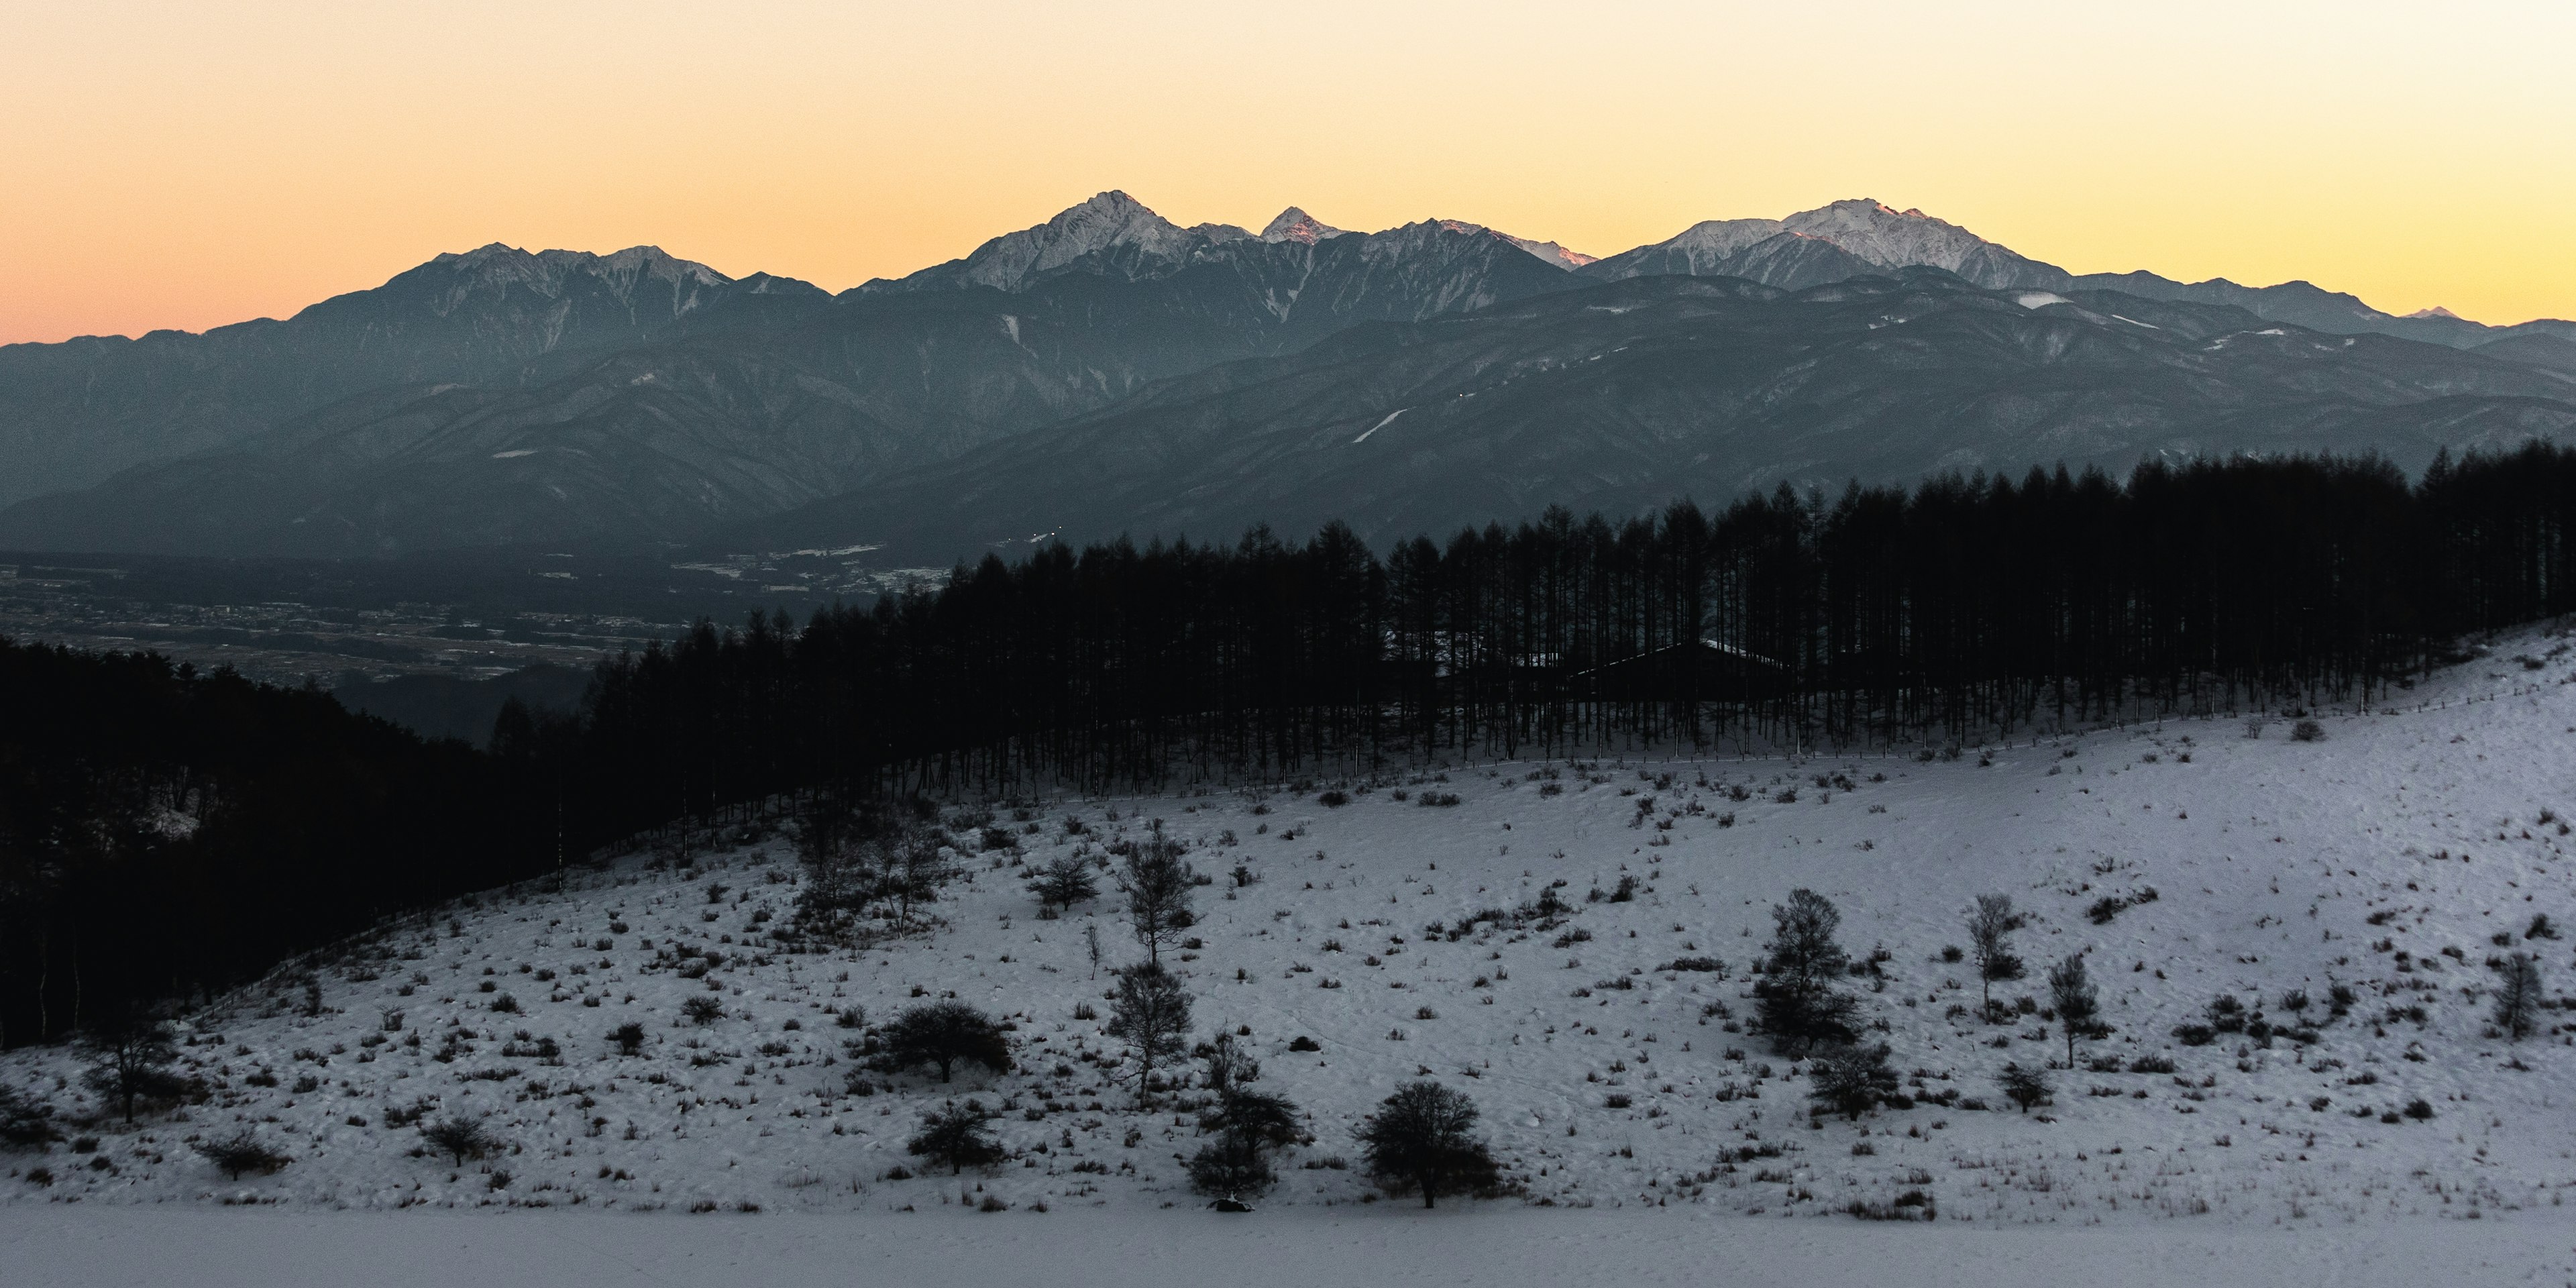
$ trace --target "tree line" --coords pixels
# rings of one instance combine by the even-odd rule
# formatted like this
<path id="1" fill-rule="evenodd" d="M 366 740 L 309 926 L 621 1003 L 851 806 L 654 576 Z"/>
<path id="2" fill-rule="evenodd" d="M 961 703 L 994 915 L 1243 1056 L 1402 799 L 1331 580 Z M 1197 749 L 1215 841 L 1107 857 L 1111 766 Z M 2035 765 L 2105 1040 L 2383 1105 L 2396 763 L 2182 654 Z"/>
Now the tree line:
<path id="1" fill-rule="evenodd" d="M 354 932 L 389 914 L 502 883 L 538 869 L 547 858 L 542 820 L 512 815 L 513 790 L 499 762 L 459 742 L 431 742 L 383 721 L 350 714 L 325 693 L 258 684 L 228 671 L 205 673 L 151 654 L 98 654 L 0 641 L 0 1046 L 59 1038 L 76 1030 L 130 1032 L 130 1001 L 208 994 L 258 976 L 287 955 Z"/>
<path id="2" fill-rule="evenodd" d="M 426 741 L 328 699 L 136 655 L 96 656 L 0 643 L 0 1045 L 55 1037 L 121 1000 L 219 990 L 391 913 L 547 871 L 644 832 L 687 852 L 731 814 L 946 794 L 1131 789 L 1360 774 L 1391 763 L 1455 757 L 1873 747 L 1950 748 L 2080 723 L 2391 699 L 2466 635 L 2576 610 L 2576 450 L 2538 445 L 2436 463 L 2415 483 L 2377 458 L 2147 463 L 2124 480 L 2064 469 L 1802 495 L 1784 486 L 1710 512 L 1688 502 L 1624 522 L 1552 508 L 1536 520 L 1371 548 L 1341 523 L 1294 545 L 1261 528 L 1230 544 L 1112 542 L 959 566 L 943 586 L 790 618 L 766 612 L 602 661 L 579 711 L 557 715 L 506 705 L 484 750 Z M 922 855 L 897 848 L 847 872 L 849 898 L 918 886 Z"/>
<path id="3" fill-rule="evenodd" d="M 2539 443 L 2511 454 L 2440 460 L 2415 484 L 2379 458 L 2147 463 L 2125 480 L 2059 470 L 1802 496 L 1784 486 L 1710 513 L 1688 502 L 1622 523 L 1552 508 L 1536 521 L 1400 542 L 1380 555 L 1339 523 L 1296 545 L 1258 528 L 1232 545 L 1120 541 L 959 567 L 943 587 L 820 611 L 804 624 L 759 613 L 737 631 L 702 623 L 686 637 L 603 663 L 581 717 L 552 723 L 505 711 L 495 746 L 581 801 L 614 834 L 804 791 L 845 795 L 1131 789 L 1361 772 L 1390 761 L 1428 757 L 1589 755 L 1633 746 L 1715 751 L 1977 744 L 2061 726 L 2174 714 L 2388 702 L 2465 635 L 2576 610 L 2576 451 Z"/>

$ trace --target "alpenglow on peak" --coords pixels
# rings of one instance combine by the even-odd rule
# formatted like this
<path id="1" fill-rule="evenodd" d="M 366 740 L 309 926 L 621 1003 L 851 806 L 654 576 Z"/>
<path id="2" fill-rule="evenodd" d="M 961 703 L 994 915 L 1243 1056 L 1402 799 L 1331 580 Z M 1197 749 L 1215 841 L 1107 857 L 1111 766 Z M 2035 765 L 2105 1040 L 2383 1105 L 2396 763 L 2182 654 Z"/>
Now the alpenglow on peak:
<path id="1" fill-rule="evenodd" d="M 1265 227 L 1260 235 L 1261 241 L 1273 243 L 1292 241 L 1311 245 L 1323 240 L 1345 235 L 1347 231 L 1323 223 L 1295 205 L 1284 210 Z"/>

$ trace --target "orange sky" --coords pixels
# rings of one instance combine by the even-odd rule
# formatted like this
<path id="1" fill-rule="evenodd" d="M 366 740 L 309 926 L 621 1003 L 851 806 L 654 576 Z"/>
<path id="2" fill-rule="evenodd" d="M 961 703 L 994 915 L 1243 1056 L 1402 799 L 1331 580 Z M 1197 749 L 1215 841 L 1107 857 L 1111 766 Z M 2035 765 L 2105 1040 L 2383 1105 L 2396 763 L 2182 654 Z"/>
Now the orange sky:
<path id="1" fill-rule="evenodd" d="M 777 3 L 0 3 L 0 341 L 219 325 L 372 285 L 436 253 L 490 243 L 603 250 L 647 242 L 736 275 L 765 269 L 839 288 L 952 257 L 1107 187 L 1122 187 L 1176 221 L 1258 224 L 1291 202 L 1336 225 L 1370 230 L 1428 215 L 1470 219 L 1601 255 L 1665 237 L 1701 218 L 1777 214 L 1857 195 L 1920 208 L 2075 272 L 2135 268 L 2264 284 L 2301 276 L 2398 312 L 2439 304 L 2489 322 L 2576 315 L 2576 12 L 2570 3 L 1835 3 L 1265 3 Z"/>

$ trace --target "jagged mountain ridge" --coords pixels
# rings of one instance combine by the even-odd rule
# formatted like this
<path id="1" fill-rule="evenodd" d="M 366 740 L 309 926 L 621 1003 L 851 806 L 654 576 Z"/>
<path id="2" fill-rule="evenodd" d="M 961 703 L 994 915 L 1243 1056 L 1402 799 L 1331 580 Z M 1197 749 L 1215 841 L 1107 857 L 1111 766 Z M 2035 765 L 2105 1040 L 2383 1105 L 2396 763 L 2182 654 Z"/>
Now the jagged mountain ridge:
<path id="1" fill-rule="evenodd" d="M 2446 316 L 2394 317 L 2301 282 L 2260 289 L 2139 274 L 2072 276 L 1925 214 L 1855 199 L 1773 220 L 1708 221 L 1664 242 L 1600 260 L 1462 220 L 1424 220 L 1371 234 L 1341 231 L 1292 206 L 1255 234 L 1228 224 L 1181 228 L 1121 192 L 1107 192 L 946 264 L 832 296 L 805 283 L 758 274 L 738 280 L 645 246 L 607 256 L 491 247 L 433 259 L 376 289 L 332 298 L 294 316 L 205 333 L 0 348 L 0 502 L 52 490 L 0 513 L 0 546 L 357 555 L 498 542 L 682 542 L 879 482 L 1130 398 L 1177 396 L 1155 384 L 1247 359 L 1284 357 L 1366 322 L 1414 323 L 1644 276 L 1737 278 L 1794 292 L 1930 266 L 1975 285 L 2225 306 L 2340 334 L 2394 333 L 2465 348 L 2560 379 L 2576 326 L 2549 321 L 2496 329 Z M 2330 417 L 2318 443 L 2347 449 L 2419 434 L 2404 411 Z M 2545 430 L 2552 412 L 2511 417 L 2492 409 L 2436 419 L 2465 435 Z"/>
<path id="2" fill-rule="evenodd" d="M 785 509 L 1109 403 L 1159 379 L 1246 357 L 1291 352 L 1361 320 L 1411 321 L 1556 289 L 1566 275 L 1497 234 L 1427 222 L 1373 236 L 1241 241 L 1238 254 L 1204 258 L 1156 278 L 1129 278 L 1121 252 L 1096 250 L 1016 294 L 985 286 L 849 293 L 730 325 L 560 363 L 550 378 L 492 387 L 413 383 L 348 398 L 213 452 L 130 468 L 90 489 L 30 499 L 0 514 L 0 547 L 350 556 L 511 542 L 641 544 L 697 539 L 725 523 Z"/>

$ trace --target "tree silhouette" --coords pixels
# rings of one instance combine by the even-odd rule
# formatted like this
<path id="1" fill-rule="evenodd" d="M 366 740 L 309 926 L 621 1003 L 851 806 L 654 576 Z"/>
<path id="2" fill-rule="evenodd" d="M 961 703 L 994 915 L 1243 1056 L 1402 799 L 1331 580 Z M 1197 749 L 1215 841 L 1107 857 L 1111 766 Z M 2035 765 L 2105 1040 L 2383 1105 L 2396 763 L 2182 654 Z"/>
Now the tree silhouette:
<path id="1" fill-rule="evenodd" d="M 1138 1065 L 1139 1104 L 1151 1104 L 1153 1069 L 1185 1050 L 1191 1023 L 1191 998 L 1177 977 L 1150 961 L 1119 970 L 1111 1015 L 1103 1031 L 1127 1044 Z"/>
<path id="2" fill-rule="evenodd" d="M 1420 1190 L 1427 1208 L 1435 1206 L 1438 1193 L 1481 1192 L 1499 1185 L 1500 1171 L 1484 1142 L 1472 1133 L 1479 1111 L 1468 1096 L 1426 1080 L 1406 1084 L 1384 1100 L 1377 1111 L 1366 1118 L 1356 1132 L 1369 1173 L 1392 1193 Z"/>
<path id="3" fill-rule="evenodd" d="M 995 1074 L 1007 1073 L 1011 1066 L 1009 1041 L 997 1022 L 979 1010 L 962 1002 L 940 1001 L 908 1007 L 883 1029 L 880 1064 L 891 1071 L 931 1064 L 938 1066 L 941 1083 L 950 1082 L 956 1064 L 976 1064 Z"/>
<path id="4" fill-rule="evenodd" d="M 177 1095 L 184 1086 L 168 1068 L 178 1055 L 167 1026 L 156 1017 L 136 1007 L 123 1007 L 112 1012 L 83 1036 L 83 1045 L 92 1059 L 83 1076 L 86 1086 L 119 1104 L 126 1123 L 133 1123 L 138 1100 L 160 1100 Z"/>
<path id="5" fill-rule="evenodd" d="M 1042 906 L 1052 906 L 1068 910 L 1075 904 L 1095 897 L 1098 889 L 1092 866 L 1086 859 L 1060 854 L 1035 871 L 1028 887 L 1039 897 Z"/>
<path id="6" fill-rule="evenodd" d="M 1840 919 L 1837 907 L 1811 890 L 1800 888 L 1772 911 L 1776 931 L 1766 947 L 1762 978 L 1754 985 L 1763 1028 L 1783 1054 L 1798 1055 L 1820 1044 L 1844 1044 L 1853 1040 L 1852 1020 L 1857 1011 L 1857 1000 L 1837 986 L 1850 961 L 1835 939 Z"/>
<path id="7" fill-rule="evenodd" d="M 2048 978 L 2055 1013 L 2066 1037 L 2069 1069 L 2074 1067 L 2076 1041 L 2080 1038 L 2095 1038 L 2108 1030 L 2101 1020 L 2098 990 L 2089 978 L 2081 952 L 2069 955 L 2050 970 Z"/>
<path id="8" fill-rule="evenodd" d="M 1193 1156 L 1188 1166 L 1193 1189 L 1204 1196 L 1240 1199 L 1258 1197 L 1277 1182 L 1267 1152 L 1297 1137 L 1296 1107 L 1284 1097 L 1250 1087 L 1260 1076 L 1259 1064 L 1226 1033 L 1215 1037 L 1205 1058 L 1205 1082 L 1213 1101 L 1200 1117 L 1200 1129 L 1218 1138 Z"/>
<path id="9" fill-rule="evenodd" d="M 965 1166 L 985 1167 L 1003 1157 L 1003 1151 L 987 1125 L 995 1115 L 971 1098 L 962 1106 L 953 1104 L 926 1113 L 916 1134 L 907 1142 L 907 1152 L 951 1167 L 953 1176 L 961 1173 Z"/>
<path id="10" fill-rule="evenodd" d="M 1981 985 L 1981 1013 L 1991 1019 L 1994 1005 L 1991 994 L 1991 983 L 2021 978 L 2024 972 L 2023 960 L 2009 952 L 2009 936 L 2022 925 L 2022 918 L 2006 894 L 1979 895 L 1967 919 L 1970 953 L 1977 967 Z"/>
<path id="11" fill-rule="evenodd" d="M 2536 1028 L 2539 1011 L 2546 999 L 2537 956 L 2526 951 L 2507 954 L 2496 966 L 2498 978 L 2492 1013 L 2493 1024 L 2516 1043 Z"/>

